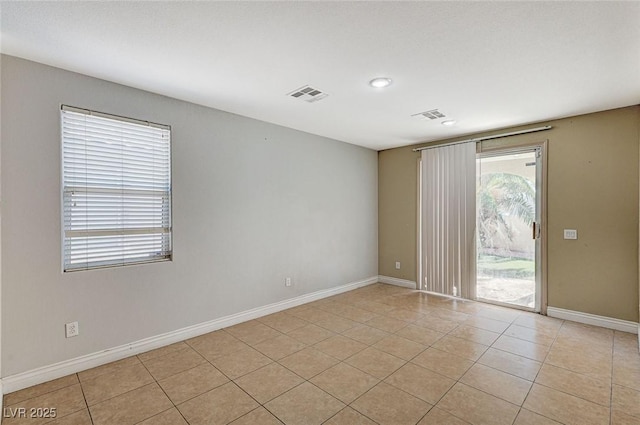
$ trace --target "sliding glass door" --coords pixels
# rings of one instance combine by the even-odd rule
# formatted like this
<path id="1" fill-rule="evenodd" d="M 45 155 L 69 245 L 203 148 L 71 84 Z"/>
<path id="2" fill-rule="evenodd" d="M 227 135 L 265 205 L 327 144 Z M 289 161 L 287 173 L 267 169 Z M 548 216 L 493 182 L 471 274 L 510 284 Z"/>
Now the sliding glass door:
<path id="1" fill-rule="evenodd" d="M 474 143 L 464 143 L 424 149 L 419 164 L 418 246 L 420 286 L 421 290 L 545 313 L 546 307 L 543 280 L 543 258 L 542 241 L 546 231 L 542 220 L 544 207 L 543 178 L 545 141 L 539 144 L 516 148 L 483 149 Z"/>
<path id="2" fill-rule="evenodd" d="M 540 147 L 515 150 L 501 150 L 478 154 L 476 162 L 476 299 L 497 304 L 503 304 L 534 311 L 541 311 L 541 186 L 542 182 L 541 151 Z"/>

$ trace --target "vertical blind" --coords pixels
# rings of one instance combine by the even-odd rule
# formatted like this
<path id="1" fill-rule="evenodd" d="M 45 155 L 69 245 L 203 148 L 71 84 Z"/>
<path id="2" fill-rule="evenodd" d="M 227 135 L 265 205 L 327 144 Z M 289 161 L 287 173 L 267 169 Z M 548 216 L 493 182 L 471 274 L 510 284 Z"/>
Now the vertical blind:
<path id="1" fill-rule="evenodd" d="M 63 191 L 64 271 L 71 271 L 171 259 L 172 254 L 171 227 L 171 176 L 170 127 L 64 106 L 61 110 L 61 121 L 63 164 Z"/>
<path id="2" fill-rule="evenodd" d="M 476 152 L 475 143 L 464 143 L 422 150 L 421 164 L 422 174 L 422 210 L 421 224 L 422 286 L 425 290 L 472 299 L 475 295 L 475 239 L 476 217 L 475 197 L 476 193 Z"/>

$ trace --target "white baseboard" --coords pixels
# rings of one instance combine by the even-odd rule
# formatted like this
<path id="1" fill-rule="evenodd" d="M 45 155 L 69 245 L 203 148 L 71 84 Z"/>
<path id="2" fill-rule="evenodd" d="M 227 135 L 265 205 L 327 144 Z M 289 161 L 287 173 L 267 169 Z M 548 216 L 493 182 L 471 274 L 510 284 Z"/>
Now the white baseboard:
<path id="1" fill-rule="evenodd" d="M 105 364 L 207 333 L 307 303 L 379 282 L 378 275 L 366 279 L 327 289 L 318 291 L 275 303 L 227 316 L 144 339 L 120 346 L 42 367 L 3 378 L 0 382 L 0 394 L 12 392 Z"/>
<path id="2" fill-rule="evenodd" d="M 385 276 L 380 275 L 378 278 L 378 282 L 408 288 L 413 289 L 417 289 L 416 281 L 413 281 Z"/>
<path id="3" fill-rule="evenodd" d="M 590 325 L 598 326 L 611 329 L 637 334 L 639 330 L 639 324 L 635 322 L 602 316 L 559 308 L 549 306 L 547 309 L 547 315 L 551 317 L 577 322 Z"/>

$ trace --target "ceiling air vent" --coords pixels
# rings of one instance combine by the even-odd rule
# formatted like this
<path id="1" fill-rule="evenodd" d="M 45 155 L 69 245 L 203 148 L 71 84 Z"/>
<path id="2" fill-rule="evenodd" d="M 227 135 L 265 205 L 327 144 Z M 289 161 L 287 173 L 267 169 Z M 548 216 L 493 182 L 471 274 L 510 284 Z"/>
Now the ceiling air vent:
<path id="1" fill-rule="evenodd" d="M 436 119 L 445 118 L 445 114 L 440 111 L 437 109 L 433 109 L 431 110 L 411 115 L 413 116 L 411 117 L 418 117 L 418 118 L 434 120 Z"/>
<path id="2" fill-rule="evenodd" d="M 287 94 L 289 96 L 311 103 L 324 99 L 328 96 L 328 94 L 310 86 L 306 85 Z"/>

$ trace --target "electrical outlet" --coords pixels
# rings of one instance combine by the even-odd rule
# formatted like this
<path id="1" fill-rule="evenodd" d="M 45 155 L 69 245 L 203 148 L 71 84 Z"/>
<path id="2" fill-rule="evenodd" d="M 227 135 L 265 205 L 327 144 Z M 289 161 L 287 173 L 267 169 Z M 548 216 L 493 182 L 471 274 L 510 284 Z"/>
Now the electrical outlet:
<path id="1" fill-rule="evenodd" d="M 65 324 L 65 330 L 66 338 L 74 337 L 79 335 L 79 326 L 77 320 L 76 322 L 72 322 L 68 323 Z"/>
<path id="2" fill-rule="evenodd" d="M 395 269 L 399 270 L 401 267 L 401 263 L 398 261 L 396 261 L 395 264 Z"/>
<path id="3" fill-rule="evenodd" d="M 292 281 L 290 277 L 286 277 L 288 278 L 285 278 L 285 286 L 287 287 L 291 287 L 292 285 Z"/>

